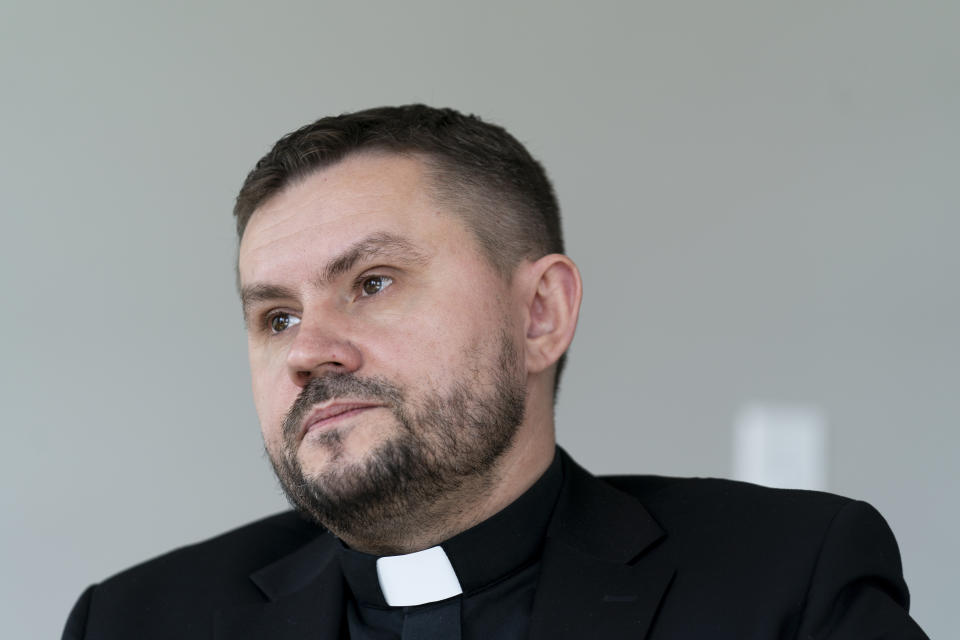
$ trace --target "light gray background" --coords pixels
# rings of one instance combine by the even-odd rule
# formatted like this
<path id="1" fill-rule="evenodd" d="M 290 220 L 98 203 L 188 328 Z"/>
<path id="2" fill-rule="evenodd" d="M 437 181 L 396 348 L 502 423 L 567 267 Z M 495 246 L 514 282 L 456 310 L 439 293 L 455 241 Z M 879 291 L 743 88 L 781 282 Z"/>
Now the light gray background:
<path id="1" fill-rule="evenodd" d="M 81 588 L 137 561 L 285 507 L 263 455 L 248 386 L 244 336 L 233 286 L 232 198 L 251 165 L 279 135 L 317 117 L 374 105 L 420 101 L 472 111 L 508 127 L 547 165 L 562 200 L 570 254 L 582 267 L 586 290 L 582 318 L 559 406 L 559 439 L 585 465 L 595 471 L 730 476 L 732 421 L 745 401 L 819 406 L 830 421 L 829 489 L 869 500 L 885 514 L 899 538 L 916 617 L 934 638 L 954 631 L 958 469 L 958 167 L 960 96 L 960 5 L 954 2 L 523 2 L 9 2 L 0 5 L 2 235 L 0 239 L 3 439 L 0 616 L 6 638 L 55 637 Z"/>

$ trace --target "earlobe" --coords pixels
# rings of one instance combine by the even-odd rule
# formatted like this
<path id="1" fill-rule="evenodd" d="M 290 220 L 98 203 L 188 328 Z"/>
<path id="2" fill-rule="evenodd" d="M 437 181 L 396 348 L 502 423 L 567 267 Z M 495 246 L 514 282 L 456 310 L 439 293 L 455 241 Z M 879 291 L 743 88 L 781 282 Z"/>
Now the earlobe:
<path id="1" fill-rule="evenodd" d="M 552 366 L 568 348 L 575 332 L 582 295 L 582 281 L 577 267 L 566 255 L 550 254 L 530 265 L 531 285 L 531 294 L 528 300 L 528 321 L 526 335 L 527 357 L 527 368 L 530 373 L 538 373 Z"/>

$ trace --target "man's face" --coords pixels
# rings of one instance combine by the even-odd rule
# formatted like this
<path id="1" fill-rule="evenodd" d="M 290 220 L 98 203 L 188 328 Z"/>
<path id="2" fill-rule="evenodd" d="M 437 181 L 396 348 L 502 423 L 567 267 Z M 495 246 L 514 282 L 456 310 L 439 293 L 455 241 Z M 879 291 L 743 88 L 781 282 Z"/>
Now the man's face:
<path id="1" fill-rule="evenodd" d="M 459 219 L 433 202 L 419 160 L 399 155 L 356 154 L 289 187 L 259 207 L 246 229 L 239 250 L 239 270 L 247 327 L 253 390 L 267 451 L 290 498 L 340 535 L 375 536 L 377 528 L 404 526 L 411 516 L 424 514 L 439 499 L 481 482 L 510 443 L 522 420 L 526 377 L 522 356 L 523 327 L 515 292 L 480 252 L 476 240 Z"/>

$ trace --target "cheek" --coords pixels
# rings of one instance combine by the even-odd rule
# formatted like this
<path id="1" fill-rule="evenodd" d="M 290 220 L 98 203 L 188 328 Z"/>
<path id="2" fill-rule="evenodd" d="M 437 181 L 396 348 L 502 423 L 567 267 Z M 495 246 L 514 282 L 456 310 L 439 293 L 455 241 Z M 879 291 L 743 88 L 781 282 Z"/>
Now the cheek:
<path id="1" fill-rule="evenodd" d="M 286 370 L 276 357 L 272 357 L 263 350 L 250 346 L 249 354 L 252 394 L 264 438 L 269 441 L 278 437 L 281 421 L 296 395 L 296 389 L 286 374 Z"/>
<path id="2" fill-rule="evenodd" d="M 408 386 L 423 388 L 448 388 L 452 378 L 462 378 L 466 372 L 476 367 L 476 358 L 484 351 L 485 345 L 498 343 L 503 312 L 492 305 L 483 305 L 438 305 L 428 308 L 421 307 L 418 313 L 396 316 L 389 322 L 376 327 L 369 337 L 370 355 L 376 354 L 372 369 L 383 371 Z"/>

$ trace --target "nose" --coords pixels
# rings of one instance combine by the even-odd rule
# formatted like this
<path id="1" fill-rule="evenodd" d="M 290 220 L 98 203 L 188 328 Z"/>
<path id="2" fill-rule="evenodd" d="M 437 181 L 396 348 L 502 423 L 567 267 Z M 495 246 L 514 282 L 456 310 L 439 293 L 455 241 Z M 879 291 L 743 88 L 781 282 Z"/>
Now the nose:
<path id="1" fill-rule="evenodd" d="M 287 356 L 287 366 L 289 374 L 294 383 L 301 387 L 305 386 L 312 378 L 332 373 L 348 373 L 357 371 L 363 363 L 361 351 L 348 337 L 346 332 L 330 322 L 319 323 L 304 317 L 296 328 L 297 332 L 290 346 Z"/>

